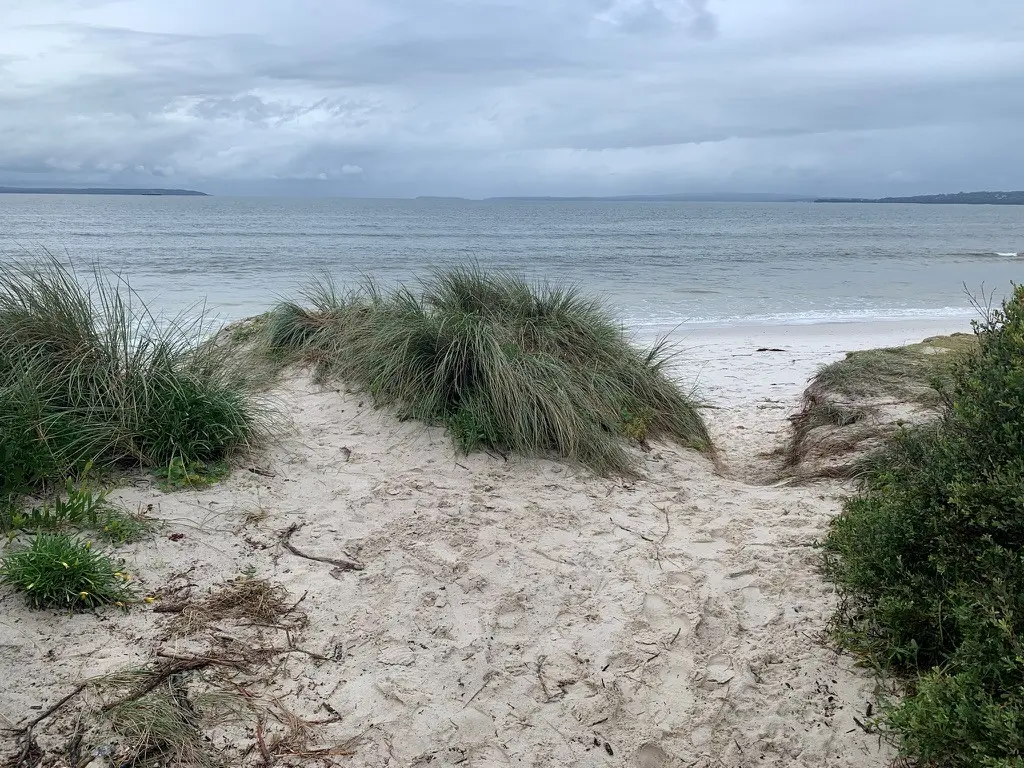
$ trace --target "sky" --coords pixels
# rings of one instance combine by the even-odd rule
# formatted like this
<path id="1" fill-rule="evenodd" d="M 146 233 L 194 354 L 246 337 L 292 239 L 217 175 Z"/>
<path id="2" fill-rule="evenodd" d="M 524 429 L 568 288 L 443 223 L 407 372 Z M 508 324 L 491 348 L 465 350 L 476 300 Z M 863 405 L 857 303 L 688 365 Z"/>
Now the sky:
<path id="1" fill-rule="evenodd" d="M 1018 0 L 349 0 L 0 0 L 0 183 L 186 187 L 222 194 L 367 196 L 608 195 L 731 191 L 870 196 L 1024 187 L 1024 2 Z"/>

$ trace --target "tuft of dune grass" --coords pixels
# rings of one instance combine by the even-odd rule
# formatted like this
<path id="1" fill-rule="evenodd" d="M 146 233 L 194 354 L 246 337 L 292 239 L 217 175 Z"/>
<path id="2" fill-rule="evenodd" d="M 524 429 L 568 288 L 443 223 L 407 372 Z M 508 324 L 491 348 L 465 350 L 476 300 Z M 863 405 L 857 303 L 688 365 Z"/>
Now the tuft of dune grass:
<path id="1" fill-rule="evenodd" d="M 275 308 L 265 326 L 266 347 L 284 359 L 312 364 L 317 379 L 341 378 L 367 391 L 378 405 L 392 407 L 403 417 L 445 426 L 458 447 L 468 452 L 482 447 L 525 455 L 552 455 L 581 462 L 600 474 L 636 474 L 636 461 L 625 449 L 629 441 L 646 445 L 647 439 L 663 439 L 708 452 L 714 451 L 694 397 L 666 375 L 665 368 L 675 354 L 665 342 L 643 351 L 629 343 L 622 327 L 599 302 L 573 288 L 531 283 L 515 274 L 465 267 L 435 271 L 414 289 L 405 285 L 388 291 L 371 282 L 344 293 L 329 282 L 319 282 L 305 293 L 306 304 L 284 303 Z"/>
<path id="2" fill-rule="evenodd" d="M 871 453 L 883 445 L 907 419 L 920 421 L 935 417 L 948 398 L 956 364 L 979 348 L 974 334 L 957 333 L 947 336 L 930 337 L 919 343 L 898 347 L 864 350 L 847 353 L 845 358 L 821 368 L 805 389 L 801 410 L 791 418 L 793 433 L 786 454 L 786 467 L 805 477 L 848 477 L 861 475 L 871 464 Z M 812 454 L 821 467 L 799 467 Z"/>
<path id="3" fill-rule="evenodd" d="M 931 337 L 919 343 L 899 347 L 865 350 L 848 353 L 844 359 L 825 366 L 817 373 L 811 384 L 811 388 L 851 397 L 879 397 L 902 398 L 925 405 L 935 405 L 952 385 L 952 371 L 959 356 L 977 349 L 977 343 L 973 334 L 958 333 L 947 336 Z"/>
<path id="4" fill-rule="evenodd" d="M 92 467 L 101 468 L 119 465 L 165 466 L 175 460 L 188 462 L 220 460 L 259 439 L 265 428 L 265 413 L 254 398 L 241 366 L 232 363 L 215 345 L 204 343 L 204 317 L 157 319 L 125 282 L 98 272 L 85 282 L 52 257 L 41 264 L 0 264 L 0 493 L 15 493 L 54 483 L 63 487 L 65 477 Z"/>

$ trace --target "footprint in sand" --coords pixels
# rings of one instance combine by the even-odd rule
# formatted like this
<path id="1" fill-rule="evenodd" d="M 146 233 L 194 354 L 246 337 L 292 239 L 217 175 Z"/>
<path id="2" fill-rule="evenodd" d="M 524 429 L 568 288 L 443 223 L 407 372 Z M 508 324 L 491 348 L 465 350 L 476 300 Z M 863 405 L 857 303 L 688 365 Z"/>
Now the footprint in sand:
<path id="1" fill-rule="evenodd" d="M 691 626 L 689 619 L 683 615 L 678 607 L 671 604 L 659 595 L 648 593 L 644 599 L 642 614 L 645 621 L 652 629 L 664 632 L 676 633 L 677 631 L 684 635 L 689 633 Z"/>
<path id="2" fill-rule="evenodd" d="M 653 742 L 649 742 L 642 746 L 638 752 L 636 764 L 640 768 L 663 768 L 669 764 L 669 756 L 659 745 Z"/>
<path id="3" fill-rule="evenodd" d="M 515 596 L 507 596 L 501 599 L 498 604 L 495 616 L 495 625 L 506 630 L 513 629 L 521 623 L 526 614 L 521 597 L 517 595 Z"/>
<path id="4" fill-rule="evenodd" d="M 776 620 L 781 614 L 781 610 L 762 594 L 761 590 L 755 586 L 748 586 L 742 590 L 742 607 L 740 613 L 740 624 L 741 628 L 748 631 L 766 626 Z"/>
<path id="5" fill-rule="evenodd" d="M 725 654 L 719 654 L 711 657 L 705 671 L 705 678 L 710 681 L 720 684 L 728 683 L 735 675 L 735 671 L 730 657 Z"/>
<path id="6" fill-rule="evenodd" d="M 670 572 L 665 578 L 669 586 L 674 589 L 689 589 L 695 585 L 696 579 L 689 573 L 681 571 Z"/>

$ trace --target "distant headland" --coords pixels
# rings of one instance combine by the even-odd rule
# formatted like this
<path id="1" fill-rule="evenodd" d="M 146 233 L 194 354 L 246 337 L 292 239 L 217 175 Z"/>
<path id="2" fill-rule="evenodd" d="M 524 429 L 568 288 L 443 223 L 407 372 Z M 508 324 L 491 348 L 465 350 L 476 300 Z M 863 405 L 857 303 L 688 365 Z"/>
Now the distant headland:
<path id="1" fill-rule="evenodd" d="M 106 188 L 74 188 L 52 187 L 0 187 L 0 194 L 61 194 L 84 195 L 132 195 L 155 196 L 208 196 L 207 193 L 192 190 L 178 189 L 170 189 Z"/>
<path id="2" fill-rule="evenodd" d="M 817 203 L 906 203 L 929 204 L 964 204 L 987 205 L 1024 205 L 1024 191 L 982 191 L 900 197 L 870 198 L 818 198 L 813 201 Z"/>

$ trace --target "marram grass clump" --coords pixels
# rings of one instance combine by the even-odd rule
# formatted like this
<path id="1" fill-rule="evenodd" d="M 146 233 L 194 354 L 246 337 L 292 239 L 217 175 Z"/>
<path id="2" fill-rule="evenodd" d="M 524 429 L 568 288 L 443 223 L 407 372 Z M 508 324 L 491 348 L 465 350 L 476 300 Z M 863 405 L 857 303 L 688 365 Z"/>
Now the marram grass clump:
<path id="1" fill-rule="evenodd" d="M 371 283 L 343 294 L 328 283 L 317 284 L 306 296 L 309 307 L 287 302 L 278 306 L 264 326 L 268 350 L 285 359 L 313 364 L 319 379 L 340 378 L 366 390 L 378 405 L 394 407 L 402 417 L 444 425 L 457 445 L 467 452 L 482 448 L 528 455 L 552 455 L 581 462 L 601 474 L 635 474 L 637 468 L 625 445 L 661 438 L 711 453 L 713 447 L 693 396 L 665 374 L 672 353 L 664 343 L 644 352 L 629 343 L 623 329 L 600 303 L 573 289 L 534 284 L 505 272 L 487 273 L 474 268 L 458 268 L 435 272 L 414 290 L 406 286 L 386 291 Z"/>
<path id="2" fill-rule="evenodd" d="M 948 404 L 938 421 L 900 433 L 884 455 L 873 460 L 859 492 L 847 504 L 825 541 L 826 563 L 844 598 L 836 623 L 839 639 L 848 647 L 865 655 L 876 667 L 904 677 L 906 696 L 886 712 L 886 722 L 904 754 L 923 765 L 1004 768 L 1024 765 L 1024 365 L 1024 287 L 1017 287 L 1011 299 L 976 327 L 977 349 L 959 360 L 952 373 Z"/>
<path id="3" fill-rule="evenodd" d="M 254 399 L 242 365 L 230 359 L 224 350 L 204 340 L 204 318 L 156 319 L 121 280 L 98 273 L 86 282 L 52 258 L 39 265 L 0 265 L 0 496 L 63 486 L 66 477 L 79 477 L 88 466 L 101 470 L 116 465 L 167 466 L 176 461 L 185 463 L 219 461 L 260 437 L 264 427 L 263 412 Z"/>
<path id="4" fill-rule="evenodd" d="M 0 580 L 22 592 L 30 606 L 37 608 L 58 608 L 70 610 L 83 610 L 107 604 L 125 606 L 134 598 L 124 567 L 115 563 L 109 556 L 97 550 L 89 543 L 70 535 L 41 533 L 34 537 L 29 545 L 14 546 L 7 551 L 0 562 Z"/>

